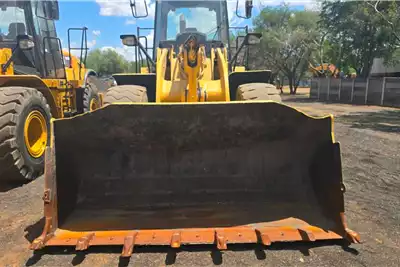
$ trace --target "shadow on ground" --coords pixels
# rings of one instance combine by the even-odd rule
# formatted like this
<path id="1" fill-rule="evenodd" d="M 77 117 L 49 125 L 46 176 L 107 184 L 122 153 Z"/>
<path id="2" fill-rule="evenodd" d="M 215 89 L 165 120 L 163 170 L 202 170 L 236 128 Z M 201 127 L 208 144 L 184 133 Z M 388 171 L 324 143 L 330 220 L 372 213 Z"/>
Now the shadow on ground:
<path id="1" fill-rule="evenodd" d="M 18 187 L 21 187 L 31 182 L 32 181 L 16 182 L 11 182 L 1 181 L 0 179 L 0 193 L 9 191 Z"/>
<path id="2" fill-rule="evenodd" d="M 350 124 L 352 128 L 365 129 L 369 129 L 383 132 L 396 133 L 400 132 L 400 109 L 398 110 L 384 110 L 377 112 L 368 112 L 352 114 L 339 116 L 336 120 L 341 123 Z"/>
<path id="3" fill-rule="evenodd" d="M 28 226 L 23 230 L 26 232 L 25 237 L 29 243 L 32 243 L 35 238 L 40 237 L 38 236 L 42 233 L 45 223 L 45 219 L 44 217 L 40 219 L 40 220 L 33 224 Z"/>
<path id="4" fill-rule="evenodd" d="M 344 251 L 358 256 L 359 251 L 350 247 L 348 242 L 343 240 L 330 241 L 304 242 L 282 243 L 275 243 L 268 247 L 263 246 L 259 244 L 233 244 L 229 245 L 229 251 L 253 251 L 257 259 L 261 261 L 267 258 L 266 252 L 270 251 L 279 251 L 284 250 L 297 251 L 301 252 L 305 257 L 310 256 L 309 250 L 314 248 L 328 246 L 340 246 Z M 71 265 L 77 266 L 83 263 L 87 254 L 113 254 L 118 257 L 122 250 L 122 246 L 101 246 L 96 247 L 91 247 L 85 251 L 75 251 L 73 247 L 47 247 L 41 250 L 33 252 L 33 254 L 26 263 L 26 266 L 33 266 L 38 263 L 39 263 L 43 255 L 75 255 L 71 261 Z M 189 246 L 184 246 L 178 249 L 173 249 L 166 246 L 135 246 L 134 253 L 144 254 L 149 253 L 165 253 L 165 265 L 174 265 L 179 252 L 209 252 L 214 265 L 221 265 L 223 262 L 223 256 L 224 252 L 217 249 L 210 245 L 191 245 Z M 130 258 L 119 257 L 119 266 L 128 266 L 130 262 Z"/>

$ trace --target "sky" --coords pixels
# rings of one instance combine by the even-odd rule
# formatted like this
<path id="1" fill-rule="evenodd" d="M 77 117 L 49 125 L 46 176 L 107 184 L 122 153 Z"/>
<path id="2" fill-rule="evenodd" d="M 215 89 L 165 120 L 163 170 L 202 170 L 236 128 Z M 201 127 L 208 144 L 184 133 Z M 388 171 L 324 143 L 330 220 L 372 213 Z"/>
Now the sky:
<path id="1" fill-rule="evenodd" d="M 134 48 L 130 47 L 124 47 L 121 43 L 119 36 L 122 34 L 136 33 L 137 26 L 142 27 L 153 27 L 154 21 L 155 0 L 147 0 L 148 10 L 149 16 L 145 18 L 135 19 L 132 15 L 128 0 L 59 0 L 60 19 L 56 23 L 58 35 L 62 42 L 63 48 L 67 48 L 68 44 L 67 29 L 74 27 L 78 28 L 84 26 L 88 28 L 87 34 L 89 51 L 98 48 L 102 49 L 111 48 L 123 56 L 128 60 L 134 60 Z M 243 19 L 239 18 L 235 15 L 236 9 L 236 0 L 228 0 L 228 11 L 231 26 L 242 26 L 247 25 L 251 26 L 252 19 Z M 267 6 L 275 6 L 280 4 L 284 1 L 276 0 L 253 0 L 253 17 L 257 15 L 262 7 Z M 315 3 L 313 0 L 286 0 L 285 2 L 289 4 L 296 9 L 312 8 Z M 77 32 L 71 33 L 71 46 L 78 46 L 81 39 Z M 141 32 L 141 35 L 146 35 L 149 43 L 153 41 L 153 32 L 150 30 Z M 239 8 L 244 7 L 244 0 L 240 0 Z M 204 20 L 205 26 L 208 20 Z"/>

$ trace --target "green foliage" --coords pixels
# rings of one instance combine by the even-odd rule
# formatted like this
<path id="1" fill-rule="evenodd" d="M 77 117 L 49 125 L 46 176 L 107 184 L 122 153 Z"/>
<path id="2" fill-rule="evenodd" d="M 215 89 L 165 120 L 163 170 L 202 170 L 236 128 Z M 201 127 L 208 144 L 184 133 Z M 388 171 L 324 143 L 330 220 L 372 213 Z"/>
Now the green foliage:
<path id="1" fill-rule="evenodd" d="M 329 58 L 338 66 L 342 68 L 350 66 L 356 66 L 357 74 L 367 78 L 370 72 L 374 58 L 384 57 L 387 61 L 392 60 L 396 49 L 396 45 L 400 44 L 396 38 L 396 32 L 390 23 L 399 24 L 399 4 L 395 1 L 384 1 L 378 4 L 381 10 L 375 8 L 378 1 L 334 1 L 328 0 L 323 1 L 320 15 L 319 28 L 327 33 L 326 38 L 328 42 L 332 44 L 331 49 L 326 55 Z"/>
<path id="2" fill-rule="evenodd" d="M 106 50 L 99 49 L 95 49 L 88 54 L 87 60 L 87 64 L 88 68 L 94 69 L 100 76 L 106 75 L 110 75 L 115 73 L 132 72 L 136 72 L 136 62 L 132 61 L 128 61 L 122 56 L 112 49 L 104 49 Z"/>
<path id="3" fill-rule="evenodd" d="M 400 63 L 400 1 L 372 1 L 320 0 L 321 8 L 319 12 L 291 10 L 288 6 L 282 5 L 274 8 L 265 7 L 253 22 L 256 31 L 263 32 L 263 42 L 253 54 L 254 65 L 265 67 L 272 70 L 275 75 L 285 75 L 288 79 L 292 94 L 296 92 L 296 86 L 299 80 L 307 74 L 303 73 L 308 69 L 308 64 L 312 66 L 319 66 L 326 63 L 335 65 L 338 69 L 346 74 L 356 73 L 360 76 L 367 77 L 370 72 L 374 58 L 384 58 L 387 65 Z M 320 70 L 318 76 L 332 76 L 332 70 Z"/>
<path id="4" fill-rule="evenodd" d="M 310 59 L 316 47 L 314 39 L 318 38 L 319 34 L 317 27 L 318 17 L 318 13 L 311 11 L 305 11 L 291 10 L 286 4 L 278 7 L 267 7 L 263 9 L 253 22 L 256 31 L 263 33 L 262 43 L 252 56 L 251 61 L 257 62 L 256 65 L 263 65 L 272 71 L 275 76 L 282 74 L 288 78 L 289 82 L 289 86 L 291 94 L 295 94 L 300 81 L 304 76 L 308 68 Z"/>

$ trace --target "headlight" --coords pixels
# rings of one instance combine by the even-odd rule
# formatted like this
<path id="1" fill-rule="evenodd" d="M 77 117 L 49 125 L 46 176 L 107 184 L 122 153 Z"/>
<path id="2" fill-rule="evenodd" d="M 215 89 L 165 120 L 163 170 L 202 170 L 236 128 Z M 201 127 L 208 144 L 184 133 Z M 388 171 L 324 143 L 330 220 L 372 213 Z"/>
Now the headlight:
<path id="1" fill-rule="evenodd" d="M 127 46 L 136 46 L 137 44 L 137 39 L 135 35 L 121 35 L 120 37 L 122 41 L 123 44 Z"/>
<path id="2" fill-rule="evenodd" d="M 34 43 L 32 39 L 25 35 L 26 36 L 21 36 L 18 41 L 18 45 L 21 50 L 29 50 L 33 48 L 34 47 Z"/>

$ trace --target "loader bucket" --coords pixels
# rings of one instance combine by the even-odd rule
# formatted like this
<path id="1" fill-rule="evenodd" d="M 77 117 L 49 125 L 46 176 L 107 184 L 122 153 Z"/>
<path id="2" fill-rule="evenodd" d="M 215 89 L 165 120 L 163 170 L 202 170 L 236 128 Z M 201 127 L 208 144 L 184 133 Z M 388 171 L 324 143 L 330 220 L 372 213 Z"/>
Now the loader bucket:
<path id="1" fill-rule="evenodd" d="M 134 245 L 168 245 L 176 248 L 184 244 L 215 244 L 220 249 L 226 249 L 229 243 L 262 243 L 266 245 L 280 241 L 309 241 L 345 238 L 353 242 L 359 242 L 358 234 L 347 228 L 344 215 L 344 187 L 342 182 L 341 163 L 339 144 L 334 142 L 332 130 L 332 117 L 313 118 L 283 104 L 267 101 L 194 104 L 113 104 L 73 118 L 53 120 L 53 143 L 46 153 L 45 228 L 42 235 L 32 243 L 32 249 L 58 245 L 74 245 L 78 251 L 94 245 L 122 245 L 124 256 L 130 256 Z"/>

